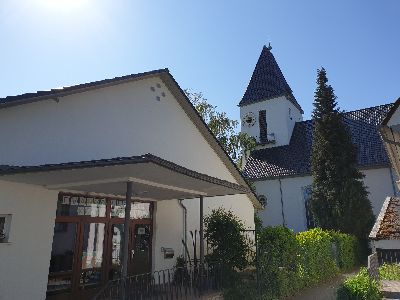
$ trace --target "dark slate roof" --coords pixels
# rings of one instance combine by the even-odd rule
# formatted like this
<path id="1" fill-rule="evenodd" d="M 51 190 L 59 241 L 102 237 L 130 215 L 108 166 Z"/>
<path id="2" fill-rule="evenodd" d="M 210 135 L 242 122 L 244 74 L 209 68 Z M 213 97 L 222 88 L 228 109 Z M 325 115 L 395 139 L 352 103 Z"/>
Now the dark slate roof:
<path id="1" fill-rule="evenodd" d="M 252 193 L 249 188 L 224 180 L 204 174 L 191 170 L 151 154 L 144 154 L 146 155 L 127 157 L 120 157 L 109 159 L 104 159 L 63 163 L 55 164 L 49 164 L 34 166 L 6 166 L 3 168 L 0 167 L 0 176 L 29 173 L 54 171 L 59 170 L 64 170 L 81 169 L 97 167 L 102 167 L 133 164 L 153 163 L 170 170 L 190 177 L 237 190 L 244 193 Z"/>
<path id="2" fill-rule="evenodd" d="M 275 147 L 252 151 L 250 156 L 246 163 L 243 173 L 249 180 L 256 180 L 292 176 L 307 175 L 311 174 L 311 164 L 310 160 L 312 147 L 313 123 L 312 120 L 307 120 L 295 124 L 289 145 Z M 393 105 L 394 104 L 387 104 L 374 107 L 357 110 L 343 113 L 344 122 L 349 126 L 353 142 L 356 146 L 358 151 L 358 165 L 363 168 L 385 166 L 390 166 L 388 157 L 379 133 L 378 128 L 382 121 Z"/>
<path id="3" fill-rule="evenodd" d="M 39 91 L 31 93 L 25 93 L 20 95 L 12 96 L 8 96 L 4 98 L 0 98 L 0 108 L 14 105 L 46 99 L 52 98 L 56 99 L 58 97 L 86 90 L 119 83 L 123 81 L 127 81 L 138 78 L 143 77 L 150 76 L 163 73 L 169 73 L 169 69 L 160 69 L 141 73 L 127 75 L 123 76 L 86 83 L 76 85 L 67 87 L 63 87 L 44 91 Z"/>
<path id="4" fill-rule="evenodd" d="M 283 75 L 269 47 L 264 46 L 244 95 L 238 106 L 243 106 L 262 101 L 282 96 L 286 96 L 303 114 L 301 107 L 296 100 L 289 85 Z"/>

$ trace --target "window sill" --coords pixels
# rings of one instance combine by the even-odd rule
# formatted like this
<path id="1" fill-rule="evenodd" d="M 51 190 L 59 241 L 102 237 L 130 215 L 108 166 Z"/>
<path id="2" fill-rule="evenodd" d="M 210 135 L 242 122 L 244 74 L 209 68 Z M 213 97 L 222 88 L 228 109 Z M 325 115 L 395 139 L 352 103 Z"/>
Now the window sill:
<path id="1" fill-rule="evenodd" d="M 0 245 L 10 245 L 13 243 L 11 242 L 0 242 Z"/>

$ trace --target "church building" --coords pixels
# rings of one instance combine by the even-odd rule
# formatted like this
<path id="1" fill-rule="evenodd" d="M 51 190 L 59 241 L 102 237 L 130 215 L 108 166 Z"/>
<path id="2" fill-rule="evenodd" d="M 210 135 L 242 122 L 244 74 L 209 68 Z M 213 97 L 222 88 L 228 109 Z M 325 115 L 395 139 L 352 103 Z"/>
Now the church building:
<path id="1" fill-rule="evenodd" d="M 257 139 L 257 145 L 247 158 L 243 168 L 243 173 L 247 179 L 254 183 L 259 199 L 264 202 L 264 209 L 258 212 L 265 226 L 285 225 L 297 232 L 313 227 L 314 223 L 310 209 L 310 200 L 312 179 L 311 172 L 311 159 L 313 125 L 312 120 L 303 120 L 303 111 L 281 71 L 271 51 L 271 47 L 264 46 L 244 95 L 239 104 L 241 121 L 241 130 Z M 398 192 L 395 183 L 395 176 L 391 168 L 389 160 L 379 132 L 379 126 L 394 104 L 385 104 L 343 113 L 344 122 L 348 125 L 353 141 L 357 148 L 358 154 L 358 166 L 365 176 L 364 182 L 367 187 L 375 216 L 378 214 L 386 197 L 391 195 L 395 196 Z"/>

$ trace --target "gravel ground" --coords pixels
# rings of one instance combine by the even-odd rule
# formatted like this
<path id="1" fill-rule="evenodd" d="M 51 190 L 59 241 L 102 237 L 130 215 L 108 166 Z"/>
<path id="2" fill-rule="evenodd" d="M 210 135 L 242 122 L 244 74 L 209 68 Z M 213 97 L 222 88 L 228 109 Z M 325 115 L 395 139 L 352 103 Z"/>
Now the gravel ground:
<path id="1" fill-rule="evenodd" d="M 342 282 L 347 278 L 356 274 L 359 270 L 355 270 L 355 271 L 337 276 L 329 281 L 322 284 L 316 287 L 309 288 L 294 296 L 286 299 L 287 300 L 336 300 L 336 291 Z"/>

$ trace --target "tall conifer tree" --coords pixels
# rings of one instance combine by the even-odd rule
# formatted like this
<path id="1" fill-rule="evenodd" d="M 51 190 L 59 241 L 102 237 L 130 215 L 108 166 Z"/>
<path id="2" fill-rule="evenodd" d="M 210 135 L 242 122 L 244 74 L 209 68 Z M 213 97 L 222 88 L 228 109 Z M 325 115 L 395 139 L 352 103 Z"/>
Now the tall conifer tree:
<path id="1" fill-rule="evenodd" d="M 314 127 L 313 145 L 311 162 L 313 180 L 311 206 L 316 223 L 320 228 L 338 230 L 355 235 L 362 239 L 366 239 L 374 220 L 371 204 L 368 198 L 368 193 L 362 180 L 364 175 L 357 169 L 357 152 L 347 127 L 344 123 L 337 104 L 333 88 L 329 85 L 325 69 L 318 70 L 317 87 L 315 94 L 313 117 Z"/>

